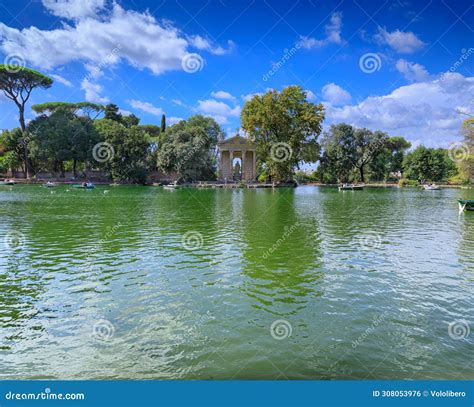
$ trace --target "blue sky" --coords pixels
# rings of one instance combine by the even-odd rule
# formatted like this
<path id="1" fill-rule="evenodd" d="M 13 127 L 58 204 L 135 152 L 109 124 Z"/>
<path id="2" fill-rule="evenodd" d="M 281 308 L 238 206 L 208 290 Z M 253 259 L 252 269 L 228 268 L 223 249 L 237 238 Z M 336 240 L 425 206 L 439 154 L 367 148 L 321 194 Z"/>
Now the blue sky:
<path id="1" fill-rule="evenodd" d="M 472 114 L 474 93 L 473 3 L 469 1 L 390 0 L 386 1 L 246 1 L 242 0 L 200 1 L 183 1 L 35 0 L 31 1 L 3 0 L 0 4 L 0 52 L 2 61 L 21 63 L 51 75 L 55 80 L 53 87 L 45 91 L 36 91 L 31 99 L 32 104 L 47 101 L 88 101 L 117 103 L 124 112 L 134 112 L 144 123 L 159 123 L 163 111 L 171 122 L 199 113 L 212 116 L 217 119 L 230 137 L 238 127 L 241 108 L 249 96 L 271 88 L 279 90 L 290 84 L 298 84 L 308 91 L 309 100 L 323 103 L 326 108 L 325 126 L 342 121 L 406 137 L 416 145 L 445 146 L 460 138 L 459 127 L 467 112 Z M 0 129 L 17 126 L 17 114 L 13 103 L 0 97 Z M 34 118 L 34 113 L 28 108 L 27 119 Z"/>

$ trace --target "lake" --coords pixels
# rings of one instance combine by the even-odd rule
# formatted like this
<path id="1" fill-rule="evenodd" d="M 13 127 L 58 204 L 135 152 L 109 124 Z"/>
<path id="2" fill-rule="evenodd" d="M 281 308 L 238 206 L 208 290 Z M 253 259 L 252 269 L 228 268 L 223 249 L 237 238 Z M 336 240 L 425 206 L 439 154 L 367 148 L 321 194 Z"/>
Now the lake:
<path id="1" fill-rule="evenodd" d="M 294 189 L 218 190 L 181 189 L 168 191 L 158 187 L 104 186 L 88 191 L 65 187 L 18 186 L 0 188 L 0 299 L 0 379 L 474 379 L 472 317 L 474 313 L 474 212 L 458 213 L 457 198 L 474 199 L 473 190 L 424 191 L 417 189 L 382 188 L 340 192 L 336 188 L 305 186 Z"/>

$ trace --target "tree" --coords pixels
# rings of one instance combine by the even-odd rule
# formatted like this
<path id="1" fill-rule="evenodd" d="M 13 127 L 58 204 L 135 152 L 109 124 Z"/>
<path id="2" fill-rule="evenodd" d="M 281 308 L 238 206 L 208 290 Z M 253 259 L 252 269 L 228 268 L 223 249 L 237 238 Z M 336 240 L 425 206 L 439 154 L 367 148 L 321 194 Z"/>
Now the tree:
<path id="1" fill-rule="evenodd" d="M 373 132 L 365 128 L 359 129 L 347 124 L 331 125 L 329 132 L 325 133 L 322 142 L 322 146 L 324 151 L 321 161 L 320 175 L 325 179 L 329 179 L 333 182 L 348 182 L 353 176 L 352 172 L 357 171 L 359 179 L 363 182 L 365 181 L 365 175 L 364 168 L 378 157 L 387 145 L 388 137 L 385 133 L 378 131 Z"/>
<path id="2" fill-rule="evenodd" d="M 372 161 L 384 148 L 388 139 L 388 135 L 380 131 L 373 132 L 365 128 L 360 129 L 356 129 L 354 133 L 354 138 L 356 157 L 354 165 L 359 172 L 361 182 L 365 182 L 364 173 L 364 167 Z"/>
<path id="3" fill-rule="evenodd" d="M 56 109 L 50 116 L 42 115 L 33 120 L 28 126 L 29 134 L 31 134 L 32 154 L 33 158 L 42 163 L 53 171 L 59 171 L 62 177 L 64 174 L 64 163 L 68 161 L 72 162 L 73 175 L 77 177 L 77 163 L 85 163 L 92 159 L 92 149 L 99 139 L 92 122 L 88 117 L 78 116 L 74 113 L 67 107 Z"/>
<path id="4" fill-rule="evenodd" d="M 402 174 L 403 169 L 402 165 L 406 150 L 408 150 L 412 144 L 402 137 L 391 137 L 386 141 L 382 150 L 375 156 L 373 158 L 369 164 L 370 175 L 370 179 L 378 181 L 381 180 L 386 180 L 392 177 L 399 178 L 394 174 Z"/>
<path id="5" fill-rule="evenodd" d="M 424 181 L 422 180 L 433 181 L 439 181 L 444 180 L 452 176 L 457 172 L 456 167 L 452 160 L 449 158 L 448 151 L 440 148 L 438 149 L 428 148 L 424 146 L 419 146 L 418 148 L 405 156 L 403 163 L 404 172 L 406 177 L 413 180 Z"/>
<path id="6" fill-rule="evenodd" d="M 202 179 L 211 179 L 215 178 L 215 171 L 214 162 L 210 147 L 212 143 L 204 129 L 194 126 L 176 130 L 170 137 L 167 137 L 157 154 L 157 165 L 160 170 L 168 174 L 175 173 L 178 177 L 178 181 L 194 181 Z"/>
<path id="7" fill-rule="evenodd" d="M 139 125 L 140 120 L 136 115 L 132 114 L 126 116 L 122 116 L 121 122 L 125 127 L 130 128 L 130 127 Z"/>
<path id="8" fill-rule="evenodd" d="M 110 120 L 117 122 L 121 122 L 122 118 L 122 116 L 119 112 L 119 107 L 115 104 L 109 104 L 105 106 L 104 114 L 104 118 Z"/>
<path id="9" fill-rule="evenodd" d="M 6 173 L 10 169 L 15 169 L 24 164 L 23 158 L 24 150 L 23 146 L 25 142 L 24 137 L 26 133 L 19 128 L 15 128 L 15 129 L 3 131 L 0 135 L 1 167 L 0 173 Z M 21 169 L 26 173 L 26 167 Z"/>
<path id="10" fill-rule="evenodd" d="M 330 183 L 339 182 L 345 182 L 349 181 L 350 175 L 354 167 L 357 153 L 355 145 L 355 129 L 350 125 L 342 123 L 337 125 L 331 125 L 330 130 L 324 134 L 321 143 L 324 152 L 320 162 L 320 167 L 318 170 L 321 181 Z"/>
<path id="11" fill-rule="evenodd" d="M 166 131 L 166 121 L 165 114 L 162 114 L 161 120 L 161 124 L 160 128 L 162 134 L 163 133 Z"/>
<path id="12" fill-rule="evenodd" d="M 293 175 L 293 169 L 299 166 L 300 161 L 316 161 L 319 154 L 319 147 L 317 139 L 321 132 L 321 125 L 324 118 L 324 109 L 322 104 L 315 104 L 308 101 L 306 92 L 299 86 L 290 86 L 279 92 L 272 90 L 267 92 L 263 95 L 256 95 L 244 105 L 241 116 L 242 127 L 249 134 L 249 138 L 256 142 L 257 148 L 257 154 L 271 179 L 282 181 L 291 179 Z"/>
<path id="13" fill-rule="evenodd" d="M 464 121 L 462 127 L 462 132 L 464 136 L 463 144 L 459 151 L 460 151 L 460 157 L 453 157 L 454 159 L 459 158 L 456 160 L 461 180 L 461 181 L 474 183 L 474 118 L 469 118 Z M 451 156 L 456 155 L 453 153 L 452 151 Z"/>
<path id="14" fill-rule="evenodd" d="M 81 112 L 88 117 L 94 119 L 105 109 L 103 105 L 98 104 L 89 102 L 79 102 L 75 103 L 65 102 L 46 102 L 41 104 L 36 104 L 32 106 L 32 110 L 39 114 L 51 114 L 58 110 L 67 110 L 77 115 Z"/>
<path id="15" fill-rule="evenodd" d="M 186 121 L 186 126 L 191 127 L 199 127 L 203 129 L 206 133 L 213 144 L 216 145 L 219 141 L 224 140 L 225 134 L 222 128 L 214 119 L 210 117 L 206 117 L 202 115 L 195 115 L 191 117 Z"/>
<path id="16" fill-rule="evenodd" d="M 145 183 L 147 171 L 150 165 L 149 156 L 150 141 L 146 132 L 138 126 L 134 126 L 128 128 L 114 120 L 106 119 L 102 119 L 94 121 L 94 126 L 101 137 L 102 141 L 106 143 L 109 149 L 107 159 L 96 164 L 98 166 L 104 168 L 114 181 L 124 181 L 128 180 L 134 182 Z"/>
<path id="17" fill-rule="evenodd" d="M 25 117 L 25 106 L 34 88 L 41 88 L 45 89 L 50 87 L 54 83 L 52 79 L 34 70 L 21 66 L 0 64 L 0 88 L 7 98 L 11 99 L 17 106 L 19 113 L 19 120 L 21 131 L 25 132 L 26 128 Z M 24 135 L 23 151 L 22 158 L 26 172 L 26 177 L 30 178 L 33 173 L 33 169 L 29 157 L 28 144 L 26 135 Z"/>

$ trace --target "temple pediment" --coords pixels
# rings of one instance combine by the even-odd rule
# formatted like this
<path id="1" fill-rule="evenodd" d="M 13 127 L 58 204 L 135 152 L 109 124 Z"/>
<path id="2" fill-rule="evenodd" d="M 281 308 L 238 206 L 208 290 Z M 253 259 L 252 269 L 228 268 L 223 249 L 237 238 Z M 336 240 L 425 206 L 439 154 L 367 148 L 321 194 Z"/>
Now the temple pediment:
<path id="1" fill-rule="evenodd" d="M 232 137 L 218 142 L 218 147 L 222 150 L 231 147 L 241 147 L 239 148 L 245 147 L 246 150 L 252 150 L 256 148 L 255 143 L 248 139 L 248 138 L 238 135 L 236 135 Z"/>

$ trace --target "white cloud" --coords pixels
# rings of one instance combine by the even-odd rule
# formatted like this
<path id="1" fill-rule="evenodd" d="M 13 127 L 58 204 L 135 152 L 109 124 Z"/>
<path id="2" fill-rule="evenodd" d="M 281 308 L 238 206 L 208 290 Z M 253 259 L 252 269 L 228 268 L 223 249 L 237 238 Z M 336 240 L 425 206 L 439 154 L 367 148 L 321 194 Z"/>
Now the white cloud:
<path id="1" fill-rule="evenodd" d="M 212 91 L 211 96 L 217 99 L 220 99 L 234 101 L 235 99 L 235 97 L 228 92 L 224 91 L 220 90 L 222 91 L 213 92 Z"/>
<path id="2" fill-rule="evenodd" d="M 130 100 L 129 103 L 133 108 L 137 109 L 155 116 L 160 116 L 164 113 L 162 109 L 154 106 L 151 103 L 138 100 Z"/>
<path id="3" fill-rule="evenodd" d="M 396 64 L 396 68 L 399 72 L 403 74 L 406 79 L 411 82 L 419 82 L 427 80 L 430 76 L 428 72 L 423 65 L 407 61 L 403 59 L 399 59 Z"/>
<path id="4" fill-rule="evenodd" d="M 325 27 L 326 38 L 322 39 L 318 39 L 310 37 L 302 37 L 298 43 L 302 47 L 307 49 L 318 48 L 331 44 L 343 44 L 343 39 L 341 38 L 342 20 L 342 13 L 333 13 L 330 18 L 330 22 Z"/>
<path id="5" fill-rule="evenodd" d="M 96 16 L 98 12 L 105 7 L 105 0 L 42 0 L 43 6 L 49 10 L 53 15 L 73 20 Z"/>
<path id="6" fill-rule="evenodd" d="M 68 80 L 64 78 L 59 75 L 53 74 L 48 75 L 55 80 L 55 81 L 60 83 L 68 87 L 73 87 L 73 84 Z"/>
<path id="7" fill-rule="evenodd" d="M 228 123 L 228 117 L 239 117 L 241 110 L 240 106 L 232 107 L 223 102 L 215 100 L 209 99 L 203 101 L 199 99 L 197 108 L 195 110 L 199 113 L 209 116 L 213 117 L 219 124 L 224 124 Z"/>
<path id="8" fill-rule="evenodd" d="M 0 49 L 3 53 L 21 55 L 29 64 L 46 70 L 75 61 L 82 61 L 91 70 L 98 71 L 108 65 L 116 65 L 122 60 L 139 69 L 147 68 L 157 75 L 169 70 L 182 70 L 182 58 L 188 55 L 189 40 L 179 31 L 170 24 L 159 23 L 154 17 L 147 12 L 142 13 L 123 9 L 118 3 L 113 3 L 112 9 L 100 16 L 81 18 L 85 15 L 89 15 L 87 1 L 75 0 L 71 3 L 74 7 L 69 11 L 64 11 L 64 4 L 69 2 L 51 0 L 47 2 L 49 10 L 64 17 L 67 13 L 79 17 L 70 24 L 63 23 L 63 27 L 51 30 L 41 30 L 34 26 L 20 30 L 0 23 Z M 216 54 L 222 54 L 223 50 L 209 44 L 205 49 Z M 91 7 L 95 10 L 102 3 L 98 0 L 93 0 Z"/>
<path id="9" fill-rule="evenodd" d="M 200 50 L 207 51 L 213 54 L 218 55 L 223 55 L 231 53 L 235 47 L 234 41 L 227 41 L 228 48 L 226 49 L 220 46 L 216 46 L 212 44 L 209 40 L 198 35 L 188 37 L 190 45 Z"/>
<path id="10" fill-rule="evenodd" d="M 307 97 L 308 101 L 316 101 L 317 97 L 315 93 L 310 90 L 305 90 Z"/>
<path id="11" fill-rule="evenodd" d="M 347 103 L 351 100 L 351 96 L 349 92 L 334 83 L 330 83 L 323 86 L 322 91 L 323 99 L 333 105 L 338 105 L 342 104 Z"/>
<path id="12" fill-rule="evenodd" d="M 459 130 L 464 117 L 457 112 L 457 110 L 473 111 L 474 77 L 465 77 L 457 73 L 447 73 L 437 79 L 403 86 L 384 96 L 372 96 L 355 105 L 347 105 L 342 107 L 326 106 L 327 116 L 332 123 L 345 122 L 361 127 L 386 131 L 393 135 L 401 135 L 410 140 L 421 140 L 425 144 L 431 146 L 447 146 L 451 141 L 459 139 Z"/>
<path id="13" fill-rule="evenodd" d="M 101 96 L 103 89 L 101 85 L 90 82 L 88 79 L 84 79 L 81 83 L 81 89 L 85 91 L 85 100 L 94 103 L 109 103 L 109 98 Z"/>
<path id="14" fill-rule="evenodd" d="M 384 44 L 388 45 L 396 51 L 402 53 L 408 54 L 419 50 L 423 48 L 426 44 L 422 41 L 412 32 L 405 32 L 398 30 L 389 33 L 386 29 L 379 27 L 378 32 L 373 38 L 380 44 Z"/>
<path id="15" fill-rule="evenodd" d="M 256 93 L 251 93 L 243 95 L 241 95 L 241 97 L 244 102 L 246 102 L 250 100 L 255 96 L 257 95 L 261 96 L 264 94 L 260 92 L 254 92 Z"/>

